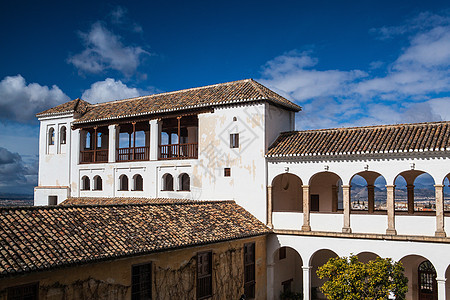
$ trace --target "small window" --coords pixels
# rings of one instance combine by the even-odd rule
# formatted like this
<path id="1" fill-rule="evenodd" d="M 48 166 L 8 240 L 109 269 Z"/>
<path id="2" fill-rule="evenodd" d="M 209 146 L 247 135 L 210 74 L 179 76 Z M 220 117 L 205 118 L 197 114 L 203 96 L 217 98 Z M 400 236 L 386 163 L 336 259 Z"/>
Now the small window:
<path id="1" fill-rule="evenodd" d="M 231 168 L 224 168 L 224 176 L 226 177 L 230 177 L 231 175 Z"/>
<path id="2" fill-rule="evenodd" d="M 82 179 L 82 190 L 90 190 L 90 180 L 88 176 L 83 176 Z"/>
<path id="3" fill-rule="evenodd" d="M 233 122 L 237 121 L 237 117 L 233 117 Z"/>
<path id="4" fill-rule="evenodd" d="M 134 265 L 132 267 L 132 292 L 131 299 L 134 300 L 148 299 L 152 299 L 152 266 L 150 262 L 146 264 Z"/>
<path id="5" fill-rule="evenodd" d="M 285 259 L 286 257 L 286 247 L 281 247 L 279 250 L 279 260 Z"/>
<path id="6" fill-rule="evenodd" d="M 134 191 L 142 191 L 143 189 L 143 179 L 141 175 L 140 174 L 136 174 L 134 177 Z"/>
<path id="7" fill-rule="evenodd" d="M 239 134 L 237 133 L 233 134 L 230 134 L 230 148 L 239 148 Z"/>
<path id="8" fill-rule="evenodd" d="M 99 148 L 103 147 L 102 146 L 102 142 L 103 134 L 99 132 L 97 134 L 97 143 L 96 147 Z"/>
<path id="9" fill-rule="evenodd" d="M 57 205 L 57 198 L 59 197 L 55 196 L 48 196 L 48 205 L 51 206 Z"/>
<path id="10" fill-rule="evenodd" d="M 125 175 L 121 175 L 119 178 L 119 183 L 120 185 L 119 184 L 120 191 L 128 191 L 128 177 Z"/>
<path id="11" fill-rule="evenodd" d="M 20 285 L 22 286 L 9 287 L 7 291 L 7 299 L 38 299 L 39 285 L 38 283 L 32 283 L 34 284 Z"/>
<path id="12" fill-rule="evenodd" d="M 197 299 L 202 299 L 207 298 L 212 296 L 212 252 L 197 253 Z"/>
<path id="13" fill-rule="evenodd" d="M 255 298 L 255 243 L 248 243 L 244 245 L 244 292 L 246 299 L 250 299 Z"/>
<path id="14" fill-rule="evenodd" d="M 163 182 L 163 191 L 173 191 L 173 177 L 172 175 L 167 173 L 168 174 L 164 174 L 163 177 L 162 184 Z"/>
<path id="15" fill-rule="evenodd" d="M 319 195 L 315 194 L 316 195 L 311 195 L 310 207 L 310 211 L 313 211 L 318 212 L 319 210 Z"/>
<path id="16" fill-rule="evenodd" d="M 179 176 L 179 190 L 182 191 L 190 191 L 190 178 L 188 174 L 184 173 Z"/>
<path id="17" fill-rule="evenodd" d="M 98 175 L 94 177 L 94 190 L 100 191 L 101 189 L 102 191 L 102 178 Z"/>
<path id="18" fill-rule="evenodd" d="M 86 133 L 85 145 L 85 149 L 91 149 L 91 133 L 89 132 Z"/>
<path id="19" fill-rule="evenodd" d="M 66 144 L 66 127 L 64 126 L 62 126 L 60 130 L 60 144 Z"/>
<path id="20" fill-rule="evenodd" d="M 48 135 L 48 144 L 50 145 L 54 145 L 55 139 L 55 134 L 54 129 L 52 126 L 49 130 Z"/>

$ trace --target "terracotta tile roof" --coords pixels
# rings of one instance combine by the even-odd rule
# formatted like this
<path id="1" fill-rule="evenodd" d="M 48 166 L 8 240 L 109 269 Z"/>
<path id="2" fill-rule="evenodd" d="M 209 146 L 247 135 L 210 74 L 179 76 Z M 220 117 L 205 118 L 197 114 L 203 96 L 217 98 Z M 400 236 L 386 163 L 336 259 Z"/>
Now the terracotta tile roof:
<path id="1" fill-rule="evenodd" d="M 72 100 L 70 101 L 49 109 L 35 115 L 38 117 L 42 117 L 45 116 L 62 114 L 67 113 L 74 113 L 83 114 L 91 104 L 81 99 L 77 98 L 78 99 Z"/>
<path id="2" fill-rule="evenodd" d="M 390 125 L 346 128 L 341 128 L 318 130 L 298 131 L 281 133 L 279 137 L 269 149 L 266 155 L 268 157 L 303 156 L 322 155 L 363 154 L 371 153 L 408 152 L 441 151 L 450 151 L 450 122 L 431 122 L 425 123 Z"/>
<path id="3" fill-rule="evenodd" d="M 191 246 L 218 242 L 265 234 L 271 232 L 266 226 L 233 201 L 213 201 L 207 202 L 189 201 L 185 203 L 72 206 L 53 206 L 0 208 L 0 277 L 12 276 L 34 271 L 40 271 L 49 269 L 143 254 Z"/>
<path id="4" fill-rule="evenodd" d="M 167 203 L 189 203 L 194 200 L 183 199 L 167 198 L 151 198 L 129 197 L 112 197 L 114 198 L 108 197 L 74 197 L 72 198 L 68 198 L 64 201 L 59 204 L 60 205 L 106 205 L 129 204 L 136 204 Z"/>
<path id="5" fill-rule="evenodd" d="M 193 109 L 197 108 L 254 101 L 268 101 L 276 105 L 279 105 L 293 111 L 300 111 L 301 107 L 274 92 L 262 85 L 252 79 L 237 81 L 170 92 L 115 101 L 97 104 L 93 105 L 89 104 L 85 113 L 77 119 L 74 123 L 81 123 L 146 115 L 180 110 Z M 70 106 L 72 101 L 50 109 L 38 114 L 37 116 L 43 116 L 48 114 L 52 114 L 66 108 L 60 106 Z"/>

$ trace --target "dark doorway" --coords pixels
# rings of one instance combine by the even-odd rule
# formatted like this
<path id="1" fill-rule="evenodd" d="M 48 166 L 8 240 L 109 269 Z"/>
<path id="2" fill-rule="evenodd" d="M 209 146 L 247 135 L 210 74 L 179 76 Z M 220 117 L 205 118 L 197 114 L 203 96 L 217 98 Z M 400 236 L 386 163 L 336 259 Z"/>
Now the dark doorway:
<path id="1" fill-rule="evenodd" d="M 436 272 L 433 266 L 430 261 L 426 260 L 419 265 L 418 269 L 419 291 L 419 300 L 437 300 L 438 298 L 437 291 Z"/>

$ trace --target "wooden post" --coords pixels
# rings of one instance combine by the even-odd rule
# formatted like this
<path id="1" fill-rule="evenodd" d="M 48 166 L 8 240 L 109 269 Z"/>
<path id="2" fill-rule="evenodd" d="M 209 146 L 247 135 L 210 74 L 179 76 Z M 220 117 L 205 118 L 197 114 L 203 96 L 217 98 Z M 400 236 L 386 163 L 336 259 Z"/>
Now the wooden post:
<path id="1" fill-rule="evenodd" d="M 374 192 L 375 186 L 373 185 L 367 185 L 368 199 L 368 213 L 373 213 L 374 211 L 374 200 L 375 196 Z"/>
<path id="2" fill-rule="evenodd" d="M 180 154 L 180 138 L 181 130 L 180 126 L 181 118 L 183 117 L 179 116 L 177 118 L 177 130 L 178 138 L 177 155 L 179 158 Z"/>
<path id="3" fill-rule="evenodd" d="M 136 122 L 132 122 L 133 128 L 133 147 L 132 156 L 132 160 L 135 160 L 135 153 L 136 137 L 136 132 L 135 128 Z"/>
<path id="4" fill-rule="evenodd" d="M 93 162 L 96 162 L 96 158 L 97 142 L 97 127 L 98 129 L 97 125 L 95 128 L 94 126 L 94 146 L 93 150 L 94 148 L 93 157 Z"/>
<path id="5" fill-rule="evenodd" d="M 414 214 L 414 185 L 410 184 L 408 184 L 407 187 L 407 204 L 408 214 Z"/>

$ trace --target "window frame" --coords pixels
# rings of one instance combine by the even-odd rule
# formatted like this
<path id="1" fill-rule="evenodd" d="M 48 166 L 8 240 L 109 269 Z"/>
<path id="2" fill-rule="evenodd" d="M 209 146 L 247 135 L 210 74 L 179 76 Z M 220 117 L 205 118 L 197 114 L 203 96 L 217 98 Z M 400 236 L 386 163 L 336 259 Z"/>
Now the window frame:
<path id="1" fill-rule="evenodd" d="M 143 191 L 143 179 L 142 175 L 138 174 L 135 174 L 133 178 L 133 191 Z M 137 181 L 140 180 L 140 183 Z"/>
<path id="2" fill-rule="evenodd" d="M 100 175 L 96 175 L 95 177 L 94 175 L 93 182 L 94 180 L 94 185 L 93 190 L 96 191 L 102 191 L 103 189 L 103 181 Z"/>
<path id="3" fill-rule="evenodd" d="M 249 243 L 245 243 L 243 253 L 244 251 L 244 293 L 247 299 L 254 299 L 256 296 L 256 257 L 256 246 L 254 241 Z"/>
<path id="4" fill-rule="evenodd" d="M 169 173 L 165 173 L 162 177 L 162 187 L 161 191 L 174 191 L 173 184 L 174 179 L 173 175 Z M 168 185 L 167 179 L 170 175 L 171 181 L 171 186 L 169 190 Z"/>
<path id="5" fill-rule="evenodd" d="M 65 145 L 66 144 L 67 136 L 67 131 L 66 126 L 61 126 L 60 131 L 60 143 L 61 145 Z"/>
<path id="6" fill-rule="evenodd" d="M 81 179 L 82 183 L 82 187 L 81 190 L 84 191 L 90 191 L 91 187 L 90 189 L 90 180 L 89 176 L 85 175 L 84 176 L 83 175 Z"/>
<path id="7" fill-rule="evenodd" d="M 227 167 L 229 168 L 224 168 L 224 177 L 231 177 L 231 168 Z"/>
<path id="8" fill-rule="evenodd" d="M 127 175 L 123 174 L 119 176 L 119 191 L 129 191 L 129 180 Z M 124 187 L 122 183 L 125 182 L 125 181 L 122 180 L 125 180 L 124 178 L 126 178 L 126 183 L 126 188 Z"/>
<path id="9" fill-rule="evenodd" d="M 230 135 L 230 148 L 239 148 L 239 133 L 233 133 L 231 134 Z"/>
<path id="10" fill-rule="evenodd" d="M 197 270 L 196 274 L 197 278 L 196 283 L 196 292 L 198 300 L 209 298 L 213 295 L 213 289 L 212 279 L 213 281 L 212 272 L 212 251 L 206 251 L 197 253 Z M 206 258 L 206 265 L 205 267 L 204 258 Z M 200 288 L 204 286 L 204 290 Z"/>
<path id="11" fill-rule="evenodd" d="M 146 262 L 148 263 L 135 264 L 131 266 L 131 300 L 147 299 L 152 299 L 152 291 L 153 267 L 152 262 Z M 148 273 L 148 278 L 143 277 L 146 275 L 141 271 L 146 267 L 149 269 L 143 271 Z M 150 298 L 148 298 L 148 294 L 142 295 L 143 291 L 149 293 Z M 138 277 L 138 282 L 135 282 L 136 277 Z M 143 278 L 146 282 L 141 283 Z M 136 273 L 135 270 L 139 270 Z M 143 290 L 143 285 L 145 286 Z"/>
<path id="12" fill-rule="evenodd" d="M 183 173 L 179 175 L 179 191 L 190 191 L 190 178 L 189 174 L 185 173 Z"/>
<path id="13" fill-rule="evenodd" d="M 48 145 L 51 146 L 55 144 L 55 131 L 54 127 L 50 127 L 48 133 Z"/>

